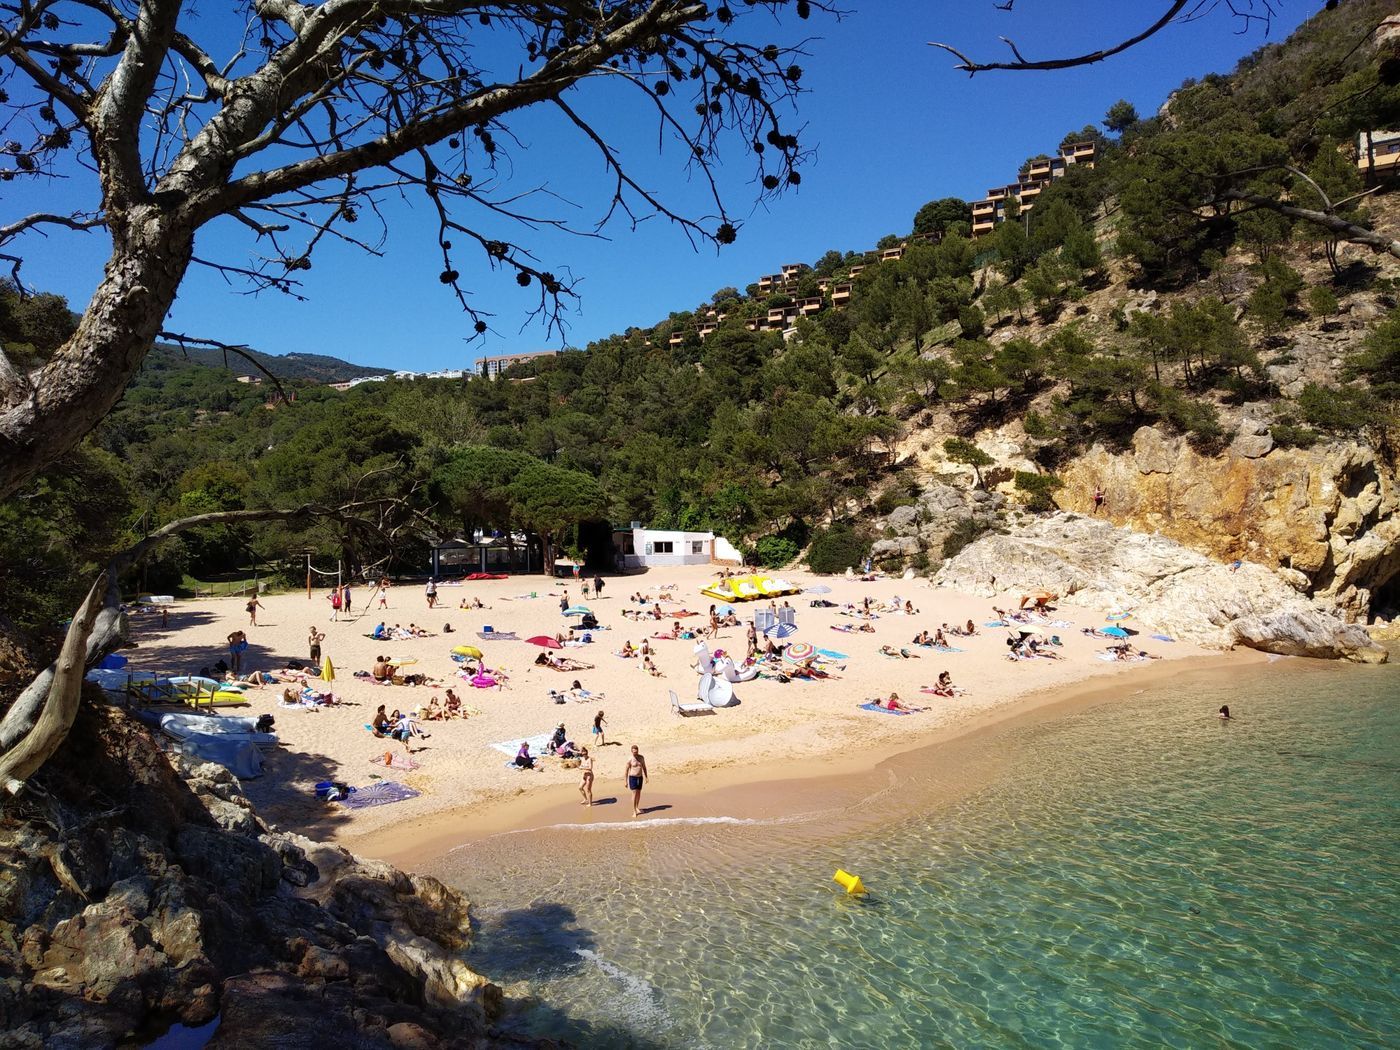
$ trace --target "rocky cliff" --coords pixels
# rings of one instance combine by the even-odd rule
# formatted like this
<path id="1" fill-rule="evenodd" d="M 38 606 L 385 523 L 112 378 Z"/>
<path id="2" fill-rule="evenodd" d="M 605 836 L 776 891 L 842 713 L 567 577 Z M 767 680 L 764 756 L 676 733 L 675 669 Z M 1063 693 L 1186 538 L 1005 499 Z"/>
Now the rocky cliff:
<path id="1" fill-rule="evenodd" d="M 1220 456 L 1203 457 L 1181 438 L 1147 426 L 1138 430 L 1127 453 L 1116 454 L 1098 446 L 1060 470 L 1065 483 L 1056 500 L 1063 509 L 1090 512 L 1094 489 L 1101 488 L 1106 497 L 1102 515 L 1114 523 L 1165 536 L 1224 561 L 1241 559 L 1279 570 L 1300 589 L 1339 606 L 1350 619 L 1367 619 L 1386 587 L 1400 572 L 1400 504 L 1393 472 L 1370 447 L 1347 441 L 1306 449 L 1274 449 L 1265 408 L 1251 414 L 1247 405 L 1230 448 Z"/>
<path id="2" fill-rule="evenodd" d="M 176 1022 L 195 1027 L 220 1019 L 207 1047 L 476 1048 L 519 1044 L 492 1036 L 491 1025 L 502 1003 L 500 990 L 460 961 L 470 938 L 467 900 L 434 879 L 408 875 L 382 863 L 361 861 L 341 849 L 275 831 L 258 818 L 229 772 L 213 764 L 175 769 L 144 728 L 113 708 L 86 704 L 65 745 L 20 798 L 7 801 L 0 819 L 0 1028 L 5 1046 L 71 1050 L 140 1045 Z"/>
<path id="3" fill-rule="evenodd" d="M 935 576 L 935 584 L 987 596 L 1042 587 L 1090 608 L 1134 610 L 1134 625 L 1215 648 L 1243 645 L 1273 653 L 1378 663 L 1387 660 L 1386 650 L 1373 642 L 1363 627 L 1347 623 L 1332 604 L 1306 598 L 1271 570 L 1254 563 L 1234 569 L 1172 540 L 1119 527 L 1080 515 L 1062 513 L 1025 521 L 1006 532 L 985 535 L 951 558 Z"/>

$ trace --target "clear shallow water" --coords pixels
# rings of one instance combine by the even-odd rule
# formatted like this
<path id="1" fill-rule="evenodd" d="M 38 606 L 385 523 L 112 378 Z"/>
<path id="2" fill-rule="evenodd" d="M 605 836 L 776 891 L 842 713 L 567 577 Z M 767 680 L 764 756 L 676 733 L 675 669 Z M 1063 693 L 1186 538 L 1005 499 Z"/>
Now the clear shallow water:
<path id="1" fill-rule="evenodd" d="M 970 747 L 967 760 L 994 773 L 948 802 L 936 756 L 919 760 L 858 811 L 772 823 L 655 824 L 589 833 L 581 851 L 578 832 L 542 832 L 498 837 L 457 852 L 438 873 L 472 893 L 481 927 L 469 961 L 501 983 L 525 981 L 542 1001 L 512 1021 L 521 1032 L 561 1037 L 592 1047 L 1211 1046 L 1400 1046 L 1400 668 L 1349 668 L 1285 660 L 1245 679 L 1199 675 L 1076 714 L 983 737 Z M 846 899 L 830 880 L 837 866 L 862 874 L 871 892 L 865 900 Z M 1227 702 L 1240 720 L 1221 726 L 1212 713 Z"/>

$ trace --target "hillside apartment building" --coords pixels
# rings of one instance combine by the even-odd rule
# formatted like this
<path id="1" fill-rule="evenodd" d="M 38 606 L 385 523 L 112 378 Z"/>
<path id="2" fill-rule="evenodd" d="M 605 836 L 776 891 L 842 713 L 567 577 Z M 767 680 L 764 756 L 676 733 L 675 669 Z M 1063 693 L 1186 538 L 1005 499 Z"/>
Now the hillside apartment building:
<path id="1" fill-rule="evenodd" d="M 560 352 L 556 350 L 543 350 L 539 351 L 484 357 L 478 361 L 479 374 L 486 378 L 496 378 L 504 371 L 517 363 L 549 356 L 555 356 Z"/>
<path id="2" fill-rule="evenodd" d="M 990 233 L 1006 216 L 1006 201 L 1015 198 L 1022 214 L 1031 211 L 1036 199 L 1048 184 L 1065 175 L 1070 165 L 1083 164 L 1093 167 L 1096 156 L 1096 145 L 1092 140 L 1067 144 L 1061 148 L 1059 156 L 1033 161 L 1016 183 L 990 189 L 984 198 L 972 203 L 972 236 L 977 237 Z"/>

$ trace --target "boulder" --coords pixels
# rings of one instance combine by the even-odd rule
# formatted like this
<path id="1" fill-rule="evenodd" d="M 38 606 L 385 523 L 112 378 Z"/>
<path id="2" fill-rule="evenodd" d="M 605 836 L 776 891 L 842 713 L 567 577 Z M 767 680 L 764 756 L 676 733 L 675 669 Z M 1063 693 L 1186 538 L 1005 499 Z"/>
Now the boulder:
<path id="1" fill-rule="evenodd" d="M 1020 593 L 1031 587 L 1044 587 L 1079 605 L 1102 609 L 1134 608 L 1136 617 L 1147 629 L 1224 650 L 1239 644 L 1274 653 L 1377 663 L 1387 660 L 1386 650 L 1372 641 L 1363 628 L 1346 622 L 1335 606 L 1309 600 L 1262 565 L 1244 564 L 1237 570 L 1164 537 L 1144 534 L 1079 515 L 1061 513 L 1019 525 L 1007 533 L 987 535 L 962 550 L 935 576 L 935 584 L 990 597 L 1005 591 Z"/>

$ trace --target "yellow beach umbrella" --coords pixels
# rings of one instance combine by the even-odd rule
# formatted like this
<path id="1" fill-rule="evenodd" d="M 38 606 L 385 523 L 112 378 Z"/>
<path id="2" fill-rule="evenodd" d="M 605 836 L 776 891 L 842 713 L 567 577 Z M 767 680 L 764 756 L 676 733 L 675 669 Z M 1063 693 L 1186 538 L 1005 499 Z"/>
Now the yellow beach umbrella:
<path id="1" fill-rule="evenodd" d="M 483 652 L 477 647 L 470 645 L 457 645 L 452 650 L 453 653 L 461 656 L 478 659 L 483 659 Z"/>
<path id="2" fill-rule="evenodd" d="M 331 659 L 328 657 L 324 658 L 320 676 L 323 681 L 330 682 L 334 681 L 335 675 L 335 671 Z"/>

